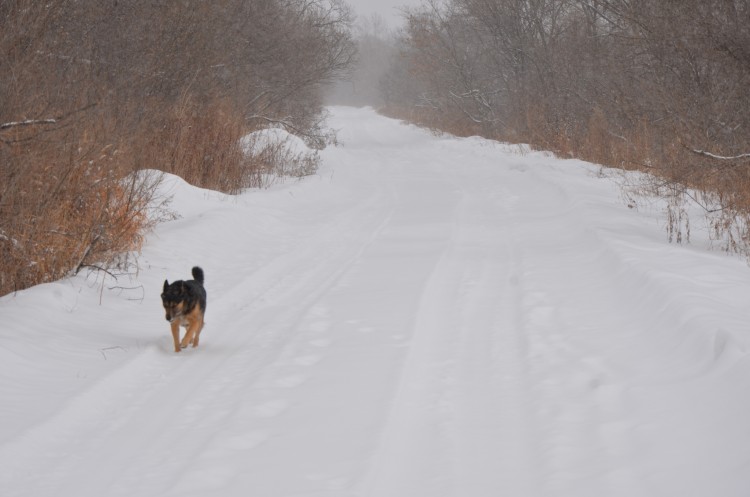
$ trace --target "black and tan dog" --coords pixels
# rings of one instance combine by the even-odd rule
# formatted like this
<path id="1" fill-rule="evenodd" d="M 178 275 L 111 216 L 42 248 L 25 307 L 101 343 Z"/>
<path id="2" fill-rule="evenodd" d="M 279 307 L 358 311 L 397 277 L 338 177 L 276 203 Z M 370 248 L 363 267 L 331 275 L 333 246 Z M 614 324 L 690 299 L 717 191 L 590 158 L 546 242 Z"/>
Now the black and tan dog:
<path id="1" fill-rule="evenodd" d="M 170 323 L 174 342 L 175 352 L 180 352 L 181 348 L 185 348 L 192 343 L 193 347 L 197 347 L 199 343 L 199 337 L 204 324 L 204 316 L 206 308 L 207 295 L 204 286 L 204 273 L 200 267 L 192 267 L 193 280 L 179 280 L 169 284 L 166 279 L 161 296 L 167 319 Z M 179 337 L 179 326 L 184 326 L 188 330 L 180 343 Z"/>

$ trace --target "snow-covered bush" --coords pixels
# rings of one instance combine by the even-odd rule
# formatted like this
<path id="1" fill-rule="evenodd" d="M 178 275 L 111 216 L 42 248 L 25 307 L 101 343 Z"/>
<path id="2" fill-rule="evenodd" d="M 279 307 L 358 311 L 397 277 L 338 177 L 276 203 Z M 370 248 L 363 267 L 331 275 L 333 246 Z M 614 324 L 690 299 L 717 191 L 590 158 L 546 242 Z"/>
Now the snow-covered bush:
<path id="1" fill-rule="evenodd" d="M 251 161 L 259 163 L 268 174 L 279 176 L 285 176 L 300 177 L 312 174 L 316 171 L 320 160 L 318 151 L 310 148 L 302 139 L 280 128 L 267 128 L 250 133 L 242 138 L 241 145 L 244 152 Z"/>

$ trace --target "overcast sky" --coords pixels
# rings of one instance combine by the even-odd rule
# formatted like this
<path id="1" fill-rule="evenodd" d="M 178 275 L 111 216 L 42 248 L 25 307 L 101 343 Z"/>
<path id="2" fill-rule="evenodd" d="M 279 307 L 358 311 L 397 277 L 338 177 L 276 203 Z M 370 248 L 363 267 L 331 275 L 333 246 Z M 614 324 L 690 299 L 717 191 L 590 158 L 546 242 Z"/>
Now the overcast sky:
<path id="1" fill-rule="evenodd" d="M 402 24 L 399 8 L 404 6 L 411 7 L 418 6 L 422 0 L 344 0 L 352 6 L 358 18 L 363 18 L 368 17 L 374 13 L 379 14 L 385 21 L 389 27 L 394 28 Z"/>

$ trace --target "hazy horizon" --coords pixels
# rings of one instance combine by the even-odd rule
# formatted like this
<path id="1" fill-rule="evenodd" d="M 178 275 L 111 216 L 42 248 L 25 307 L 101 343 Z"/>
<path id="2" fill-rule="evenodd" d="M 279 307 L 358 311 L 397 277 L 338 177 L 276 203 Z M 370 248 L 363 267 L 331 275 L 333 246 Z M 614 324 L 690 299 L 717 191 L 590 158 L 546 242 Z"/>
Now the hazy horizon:
<path id="1" fill-rule="evenodd" d="M 401 11 L 402 7 L 417 7 L 421 2 L 421 0 L 345 0 L 353 9 L 358 19 L 364 19 L 376 14 L 381 17 L 390 28 L 396 28 L 402 24 Z"/>

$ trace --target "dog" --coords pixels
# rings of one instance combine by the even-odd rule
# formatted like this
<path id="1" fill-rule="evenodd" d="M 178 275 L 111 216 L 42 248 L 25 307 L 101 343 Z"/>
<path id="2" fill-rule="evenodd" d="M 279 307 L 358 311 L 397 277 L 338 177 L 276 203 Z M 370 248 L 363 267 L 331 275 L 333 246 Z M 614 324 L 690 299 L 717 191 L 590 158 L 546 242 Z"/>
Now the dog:
<path id="1" fill-rule="evenodd" d="M 194 279 L 185 281 L 179 280 L 170 284 L 166 279 L 164 283 L 163 292 L 161 296 L 163 306 L 166 312 L 166 320 L 170 322 L 174 344 L 175 352 L 179 352 L 190 344 L 194 347 L 198 347 L 200 334 L 204 326 L 204 318 L 207 300 L 207 295 L 204 285 L 204 274 L 202 269 L 196 266 L 192 268 L 192 275 Z M 185 327 L 187 331 L 181 343 L 179 339 L 179 326 Z"/>

